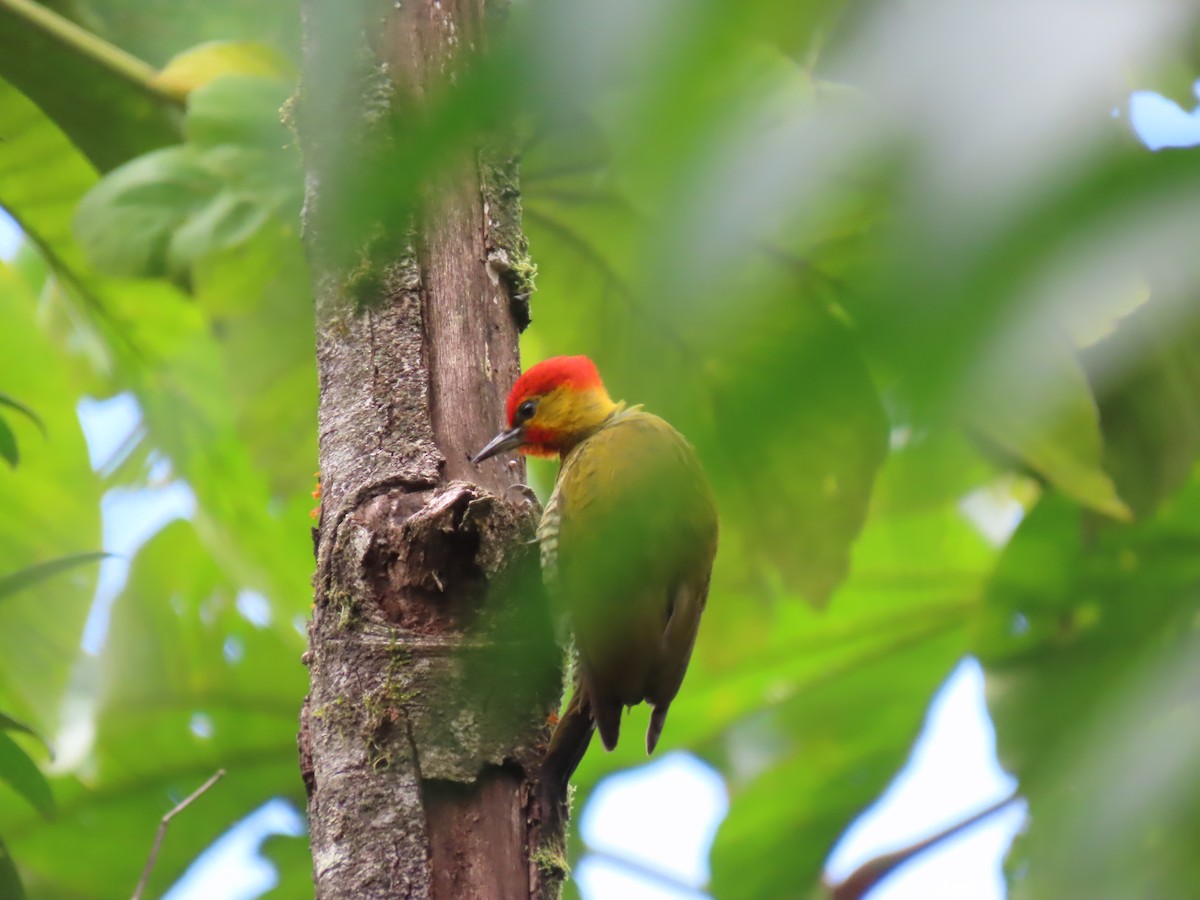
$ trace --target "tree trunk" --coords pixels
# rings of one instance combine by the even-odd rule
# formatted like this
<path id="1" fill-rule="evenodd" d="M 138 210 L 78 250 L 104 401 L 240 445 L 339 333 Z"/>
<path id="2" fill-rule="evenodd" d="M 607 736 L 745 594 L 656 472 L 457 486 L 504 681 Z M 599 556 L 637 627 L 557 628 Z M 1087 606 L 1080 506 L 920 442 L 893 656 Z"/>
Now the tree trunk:
<path id="1" fill-rule="evenodd" d="M 306 0 L 304 78 L 295 113 L 308 171 L 304 224 L 317 302 L 321 503 L 313 617 L 309 632 L 310 690 L 300 724 L 301 769 L 309 792 L 309 816 L 317 900 L 424 898 L 431 900 L 524 900 L 557 896 L 563 873 L 561 832 L 539 806 L 538 769 L 562 683 L 532 546 L 537 506 L 512 489 L 524 476 L 523 466 L 490 462 L 477 470 L 468 461 L 503 422 L 503 400 L 519 369 L 517 338 L 526 316 L 513 266 L 524 258 L 515 162 L 496 150 L 467 153 L 434 184 L 422 185 L 405 207 L 371 198 L 372 189 L 388 194 L 388 156 L 397 135 L 420 121 L 427 96 L 460 69 L 459 50 L 484 46 L 484 0 Z"/>

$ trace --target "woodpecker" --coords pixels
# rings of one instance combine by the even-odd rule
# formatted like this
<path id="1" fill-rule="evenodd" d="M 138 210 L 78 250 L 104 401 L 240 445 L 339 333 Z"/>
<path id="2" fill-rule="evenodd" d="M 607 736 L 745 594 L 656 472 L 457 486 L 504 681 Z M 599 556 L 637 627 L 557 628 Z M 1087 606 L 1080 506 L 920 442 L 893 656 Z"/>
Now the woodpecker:
<path id="1" fill-rule="evenodd" d="M 617 745 L 623 709 L 646 701 L 653 709 L 646 737 L 647 754 L 654 752 L 670 706 L 681 686 L 706 602 L 719 527 L 713 494 L 692 445 L 662 418 L 611 399 L 592 360 L 584 356 L 554 357 L 531 367 L 516 382 L 507 400 L 507 426 L 474 457 L 475 464 L 506 451 L 561 459 L 557 479 L 537 529 L 543 578 L 552 599 L 567 616 L 578 654 L 577 689 L 551 743 L 552 750 L 574 715 L 589 714 L 607 751 Z M 581 758 L 593 729 L 588 722 L 581 746 L 570 751 L 569 771 Z"/>

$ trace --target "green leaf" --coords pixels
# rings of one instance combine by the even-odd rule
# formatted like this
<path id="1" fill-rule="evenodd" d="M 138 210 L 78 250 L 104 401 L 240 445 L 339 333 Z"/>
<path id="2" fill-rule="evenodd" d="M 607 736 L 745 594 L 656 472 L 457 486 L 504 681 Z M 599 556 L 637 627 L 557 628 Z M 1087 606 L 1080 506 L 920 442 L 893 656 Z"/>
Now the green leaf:
<path id="1" fill-rule="evenodd" d="M 54 813 L 55 807 L 54 798 L 46 779 L 32 760 L 4 731 L 0 729 L 0 779 L 7 783 L 28 802 L 44 816 L 48 818 Z"/>
<path id="2" fill-rule="evenodd" d="M 63 559 L 98 546 L 101 542 L 99 501 L 102 492 L 99 477 L 93 472 L 76 410 L 81 394 L 96 385 L 92 374 L 82 374 L 77 340 L 70 349 L 58 347 L 43 330 L 53 328 L 60 301 L 46 288 L 44 271 L 19 262 L 13 265 L 0 263 L 0 308 L 5 326 L 0 329 L 0 356 L 11 373 L 20 373 L 22 401 L 37 409 L 51 437 L 37 453 L 27 454 L 16 472 L 0 466 L 0 488 L 5 514 L 0 520 L 0 572 L 10 576 L 27 571 L 31 562 Z M 42 734 L 57 734 L 64 690 L 79 653 L 80 637 L 92 602 L 97 574 L 95 567 L 85 567 L 45 585 L 45 590 L 7 593 L 0 603 L 0 710 L 35 727 Z M 43 575 L 59 569 L 40 570 Z M 10 841 L 13 835 L 0 829 Z"/>
<path id="3" fill-rule="evenodd" d="M 195 90 L 189 98 L 186 128 L 189 141 L 199 148 L 209 148 L 226 144 L 280 151 L 294 139 L 281 120 L 281 108 L 291 93 L 293 80 L 241 74 L 228 74 L 220 77 Z"/>
<path id="4" fill-rule="evenodd" d="M 103 552 L 93 552 L 73 555 L 33 565 L 12 574 L 0 578 L 0 601 L 63 572 L 107 558 L 110 554 Z"/>
<path id="5" fill-rule="evenodd" d="M 1200 569 L 1194 549 L 1200 537 L 1200 482 L 1195 480 L 1154 518 L 1135 525 L 1083 529 L 1079 510 L 1059 497 L 1048 496 L 1026 517 L 1003 555 L 987 594 L 976 648 L 987 673 L 987 697 L 995 724 L 1000 760 L 1019 777 L 1030 806 L 1031 826 L 1013 847 L 1008 863 L 1013 898 L 1077 896 L 1188 897 L 1200 874 L 1193 848 L 1200 817 L 1200 731 L 1197 725 L 1200 646 L 1195 627 L 1200 605 L 1195 589 Z"/>
<path id="6" fill-rule="evenodd" d="M 705 295 L 706 307 L 695 296 L 695 285 L 662 287 L 649 277 L 637 293 L 635 264 L 657 223 L 639 213 L 635 201 L 619 192 L 601 193 L 592 203 L 568 199 L 598 176 L 589 172 L 573 180 L 535 181 L 527 194 L 526 221 L 532 247 L 539 248 L 539 292 L 548 297 L 575 297 L 569 311 L 539 318 L 538 336 L 525 338 L 525 363 L 570 346 L 594 355 L 614 395 L 664 416 L 694 443 L 714 483 L 722 519 L 722 543 L 746 546 L 742 580 L 779 583 L 817 606 L 825 602 L 849 570 L 852 544 L 865 519 L 875 475 L 886 454 L 889 426 L 871 373 L 850 329 L 818 288 L 784 264 L 758 259 L 728 275 L 719 299 Z M 727 295 L 747 298 L 743 304 L 719 304 Z M 788 391 L 781 403 L 782 385 L 803 385 L 803 390 Z"/>
<path id="7" fill-rule="evenodd" d="M 305 691 L 306 675 L 298 660 L 305 643 L 291 621 L 308 603 L 300 596 L 292 609 L 277 603 L 270 607 L 271 621 L 263 628 L 247 620 L 238 609 L 240 587 L 204 547 L 192 522 L 176 521 L 151 538 L 133 561 L 128 584 L 113 605 L 109 637 L 99 662 L 84 674 L 97 688 L 95 767 L 86 780 L 65 773 L 52 781 L 60 813 L 52 825 L 13 805 L 0 804 L 0 830 L 21 862 L 26 883 L 42 896 L 126 896 L 137 879 L 161 815 L 220 767 L 228 773 L 214 789 L 172 822 L 169 839 L 163 844 L 147 895 L 161 896 L 205 847 L 264 802 L 281 795 L 302 807 L 304 790 L 296 769 L 295 738 L 297 709 Z M 76 847 L 72 865 L 63 865 L 62 846 Z M 113 852 L 112 835 L 137 852 Z"/>
<path id="8" fill-rule="evenodd" d="M 273 221 L 247 241 L 198 262 L 194 280 L 197 301 L 213 322 L 220 322 L 221 337 L 216 346 L 223 370 L 237 372 L 240 389 L 230 389 L 227 402 L 239 438 L 273 496 L 306 498 L 311 493 L 317 450 L 311 425 L 316 415 L 317 390 L 311 352 L 315 341 L 312 316 L 297 315 L 297 305 L 308 304 L 311 293 L 307 264 L 296 229 Z"/>
<path id="9" fill-rule="evenodd" d="M 160 296 L 145 281 L 111 298 L 114 313 L 130 323 L 130 332 L 160 363 L 153 383 L 136 382 L 149 442 L 171 460 L 173 470 L 188 483 L 199 501 L 195 517 L 208 546 L 244 587 L 261 591 L 293 614 L 306 611 L 311 589 L 307 583 L 312 551 L 309 529 L 316 437 L 312 424 L 316 406 L 316 374 L 311 363 L 313 321 L 302 251 L 297 234 L 274 223 L 260 238 L 228 251 L 231 259 L 248 258 L 235 277 L 210 284 L 204 279 L 227 264 L 220 253 L 197 270 L 200 303 Z M 279 246 L 280 258 L 258 253 L 257 240 Z M 120 356 L 133 379 L 140 370 L 136 359 Z M 208 302 L 225 313 L 208 315 Z M 231 315 L 232 310 L 245 310 L 245 317 Z"/>
<path id="10" fill-rule="evenodd" d="M 59 258 L 68 263 L 79 260 L 71 232 L 71 220 L 77 199 L 97 181 L 96 170 L 84 155 L 40 108 L 7 81 L 0 79 L 0 125 L 3 129 L 3 138 L 0 142 L 0 204 L 16 219 L 25 233 L 42 246 L 51 247 Z"/>
<path id="11" fill-rule="evenodd" d="M 1187 483 L 1200 452 L 1200 323 L 1179 320 L 1180 311 L 1158 297 L 1154 298 L 1118 325 L 1115 334 L 1085 351 L 1084 361 L 1099 397 L 1100 418 L 1105 440 L 1104 464 L 1133 510 L 1144 518 Z"/>
<path id="12" fill-rule="evenodd" d="M 168 267 L 172 271 L 183 271 L 206 255 L 246 242 L 270 219 L 270 210 L 250 199 L 222 190 L 195 214 L 174 231 L 167 252 Z"/>
<path id="13" fill-rule="evenodd" d="M 26 894 L 14 861 L 2 840 L 0 840 L 0 896 L 12 900 L 25 900 Z"/>
<path id="14" fill-rule="evenodd" d="M 1133 514 L 1118 496 L 1112 480 L 1102 466 L 1103 446 L 1099 413 L 1082 366 L 1066 341 L 1052 332 L 1043 336 L 1027 336 L 1023 346 L 1029 356 L 1010 354 L 983 376 L 984 383 L 970 393 L 970 420 L 975 431 L 1067 495 L 1087 506 L 1117 520 L 1128 520 Z"/>
<path id="15" fill-rule="evenodd" d="M 3 713 L 0 713 L 0 731 L 11 731 L 26 734 L 38 740 L 47 751 L 53 756 L 50 746 L 43 737 L 38 734 L 29 726 Z"/>
<path id="16" fill-rule="evenodd" d="M 734 795 L 729 816 L 723 822 L 712 850 L 712 888 L 715 896 L 751 900 L 785 900 L 817 890 L 824 862 L 838 837 L 898 771 L 919 728 L 930 696 L 962 653 L 961 615 L 954 615 L 944 624 L 950 631 L 939 635 L 936 621 L 929 623 L 929 630 L 881 648 L 879 658 L 865 659 L 827 684 L 815 686 L 792 705 L 793 722 L 789 732 L 798 749 Z M 864 709 L 862 700 L 870 685 L 889 685 L 887 708 Z M 746 729 L 741 738 L 746 747 L 764 740 L 764 729 Z M 766 730 L 767 742 L 781 738 Z"/>
<path id="17" fill-rule="evenodd" d="M 6 394 L 0 392 L 0 406 L 6 406 L 21 413 L 38 427 L 42 432 L 44 436 L 47 434 L 44 424 L 39 416 L 29 407 Z"/>
<path id="18" fill-rule="evenodd" d="M 261 853 L 275 866 L 279 879 L 275 886 L 263 896 L 264 900 L 311 900 L 314 894 L 313 877 L 313 862 L 307 835 L 297 837 L 274 835 L 264 841 Z"/>
<path id="19" fill-rule="evenodd" d="M 4 419 L 0 417 L 0 457 L 4 458 L 12 468 L 16 468 L 19 462 L 19 452 L 15 437 L 10 427 Z"/>
<path id="20" fill-rule="evenodd" d="M 300 12 L 297 0 L 265 0 L 250 7 L 233 0 L 174 0 L 167 6 L 148 5 L 142 0 L 89 0 L 86 6 L 88 15 L 97 23 L 97 30 L 131 52 L 156 65 L 166 66 L 171 59 L 205 47 L 209 43 L 227 44 L 233 42 L 266 43 L 295 55 L 300 45 Z"/>
<path id="21" fill-rule="evenodd" d="M 234 74 L 291 81 L 295 78 L 294 68 L 286 57 L 272 46 L 250 41 L 211 41 L 188 49 L 172 57 L 154 79 L 156 85 L 181 97 L 194 96 L 198 89 L 221 77 Z"/>
<path id="22" fill-rule="evenodd" d="M 702 625 L 699 673 L 690 672 L 687 688 L 673 705 L 665 736 L 687 739 L 692 728 L 710 728 L 734 717 L 719 750 L 707 752 L 729 772 L 750 766 L 754 777 L 733 782 L 731 808 L 711 850 L 715 896 L 754 900 L 796 897 L 817 889 L 824 862 L 837 839 L 903 765 L 932 695 L 968 648 L 968 629 L 996 555 L 952 502 L 917 514 L 873 510 L 856 548 L 854 570 L 823 612 L 800 607 L 778 607 L 764 627 L 768 636 L 754 640 L 754 624 L 744 622 L 744 603 L 727 610 L 711 603 L 706 615 L 718 614 Z M 881 490 L 892 493 L 894 480 L 911 470 L 896 458 L 916 450 L 919 439 L 889 460 L 881 474 Z M 709 659 L 738 653 L 713 672 Z M 887 704 L 878 703 L 878 685 L 887 685 Z"/>
<path id="23" fill-rule="evenodd" d="M 23 15 L 15 4 L 0 6 L 0 77 L 23 92 L 99 170 L 106 171 L 133 157 L 179 139 L 178 105 L 164 94 L 156 94 L 149 84 L 154 69 L 69 22 L 66 27 L 82 39 L 74 44 L 40 26 L 37 18 Z M 40 182 L 41 189 L 51 188 L 57 183 L 51 178 Z M 47 10 L 42 16 L 58 17 Z"/>
<path id="24" fill-rule="evenodd" d="M 207 204 L 220 187 L 220 180 L 205 167 L 199 153 L 189 145 L 162 149 L 130 161 L 105 177 L 80 202 L 75 220 L 76 234 L 91 264 L 107 274 L 119 276 L 152 276 L 168 274 L 168 248 L 175 230 Z"/>
<path id="25" fill-rule="evenodd" d="M 193 92 L 189 102 L 188 144 L 166 149 L 135 159 L 106 176 L 81 200 L 76 218 L 76 233 L 92 264 L 107 274 L 121 276 L 182 276 L 201 258 L 249 241 L 275 213 L 290 219 L 298 210 L 301 185 L 297 154 L 287 149 L 290 139 L 277 114 L 289 88 L 276 81 L 246 76 L 223 76 Z"/>
<path id="26" fill-rule="evenodd" d="M 28 734 L 31 736 L 37 737 L 36 733 L 27 725 L 3 713 L 0 713 L 0 730 L 16 731 Z"/>

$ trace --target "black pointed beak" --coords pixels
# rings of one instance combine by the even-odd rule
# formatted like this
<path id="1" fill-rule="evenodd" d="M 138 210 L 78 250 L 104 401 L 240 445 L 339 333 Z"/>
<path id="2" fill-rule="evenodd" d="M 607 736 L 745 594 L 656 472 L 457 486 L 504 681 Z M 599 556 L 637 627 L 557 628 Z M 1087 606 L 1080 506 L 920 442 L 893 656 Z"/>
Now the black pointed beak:
<path id="1" fill-rule="evenodd" d="M 516 449 L 524 442 L 524 429 L 519 426 L 512 429 L 498 433 L 472 460 L 472 464 L 477 464 L 500 453 Z"/>

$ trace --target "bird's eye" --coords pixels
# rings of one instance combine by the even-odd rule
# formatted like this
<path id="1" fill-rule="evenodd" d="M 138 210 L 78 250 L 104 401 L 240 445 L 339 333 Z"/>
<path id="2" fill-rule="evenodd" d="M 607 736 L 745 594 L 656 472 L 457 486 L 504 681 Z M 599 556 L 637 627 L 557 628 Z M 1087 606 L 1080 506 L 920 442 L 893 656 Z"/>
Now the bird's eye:
<path id="1" fill-rule="evenodd" d="M 517 417 L 519 421 L 525 421 L 531 418 L 534 414 L 537 405 L 536 400 L 531 399 L 525 401 L 518 406 L 517 413 Z"/>

